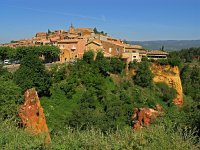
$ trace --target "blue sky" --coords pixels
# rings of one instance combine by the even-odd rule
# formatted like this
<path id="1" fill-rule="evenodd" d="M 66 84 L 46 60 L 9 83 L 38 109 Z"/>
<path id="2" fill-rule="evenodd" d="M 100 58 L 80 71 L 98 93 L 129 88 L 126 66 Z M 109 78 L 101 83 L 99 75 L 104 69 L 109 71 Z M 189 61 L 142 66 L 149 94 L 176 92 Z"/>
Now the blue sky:
<path id="1" fill-rule="evenodd" d="M 98 30 L 102 30 L 106 32 L 110 35 L 121 39 L 132 40 L 191 40 L 200 39 L 200 0 L 95 0 L 23 0 L 0 0 L 0 43 L 9 42 L 9 41 L 24 38 L 29 38 L 34 36 L 36 32 L 43 31 L 61 29 L 67 30 L 72 22 L 75 27 L 90 27 L 92 28 L 97 27 Z"/>

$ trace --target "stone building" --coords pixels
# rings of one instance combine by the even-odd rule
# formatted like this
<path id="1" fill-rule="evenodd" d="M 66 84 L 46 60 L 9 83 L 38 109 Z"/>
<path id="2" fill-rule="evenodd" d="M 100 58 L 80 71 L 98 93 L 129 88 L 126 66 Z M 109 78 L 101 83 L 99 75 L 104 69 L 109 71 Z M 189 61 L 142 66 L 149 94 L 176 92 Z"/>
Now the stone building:
<path id="1" fill-rule="evenodd" d="M 149 50 L 148 52 L 147 50 L 147 55 L 148 59 L 155 59 L 153 60 L 162 59 L 166 59 L 169 54 L 169 53 L 159 50 Z"/>
<path id="2" fill-rule="evenodd" d="M 87 42 L 86 39 L 66 39 L 58 41 L 58 44 L 57 42 L 59 49 L 60 47 L 61 52 L 60 53 L 60 61 L 63 62 L 71 61 L 79 58 L 83 58 L 82 57 L 84 53 L 86 42 Z"/>

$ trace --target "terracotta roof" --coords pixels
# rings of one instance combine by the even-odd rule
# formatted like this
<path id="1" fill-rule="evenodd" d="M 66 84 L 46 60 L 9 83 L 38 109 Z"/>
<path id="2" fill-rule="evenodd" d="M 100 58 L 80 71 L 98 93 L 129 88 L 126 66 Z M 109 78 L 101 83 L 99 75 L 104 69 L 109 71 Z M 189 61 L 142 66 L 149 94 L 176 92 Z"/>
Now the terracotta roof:
<path id="1" fill-rule="evenodd" d="M 76 38 L 81 39 L 89 38 L 91 36 L 89 35 L 83 35 L 85 36 L 80 36 Z"/>
<path id="2" fill-rule="evenodd" d="M 93 29 L 91 28 L 76 28 L 76 30 L 75 28 L 76 32 L 83 31 L 93 32 Z"/>
<path id="3" fill-rule="evenodd" d="M 169 53 L 159 50 L 150 50 L 146 53 L 149 55 L 168 55 Z"/>
<path id="4" fill-rule="evenodd" d="M 121 46 L 125 46 L 125 44 L 123 43 L 119 40 L 115 42 L 114 43 Z"/>
<path id="5" fill-rule="evenodd" d="M 138 45 L 134 45 L 126 44 L 125 47 L 128 48 L 141 49 L 142 49 L 142 46 Z"/>
<path id="6" fill-rule="evenodd" d="M 113 38 L 111 37 L 106 38 L 109 40 L 117 41 L 118 39 Z"/>
<path id="7" fill-rule="evenodd" d="M 60 38 L 61 37 L 54 37 L 49 39 L 51 40 L 49 41 L 53 42 L 57 42 Z"/>
<path id="8" fill-rule="evenodd" d="M 48 34 L 44 32 L 38 32 L 37 34 L 36 32 L 36 37 L 41 36 L 46 36 Z"/>
<path id="9" fill-rule="evenodd" d="M 58 43 L 77 43 L 78 41 L 78 39 L 66 39 L 58 41 Z"/>
<path id="10" fill-rule="evenodd" d="M 46 34 L 46 32 L 38 32 L 35 34 Z"/>
<path id="11" fill-rule="evenodd" d="M 89 43 L 94 43 L 100 46 L 102 45 L 101 41 L 97 40 L 93 40 L 89 41 L 86 45 L 91 44 Z"/>
<path id="12" fill-rule="evenodd" d="M 67 37 L 71 38 L 75 38 L 79 36 L 76 34 L 68 34 Z"/>

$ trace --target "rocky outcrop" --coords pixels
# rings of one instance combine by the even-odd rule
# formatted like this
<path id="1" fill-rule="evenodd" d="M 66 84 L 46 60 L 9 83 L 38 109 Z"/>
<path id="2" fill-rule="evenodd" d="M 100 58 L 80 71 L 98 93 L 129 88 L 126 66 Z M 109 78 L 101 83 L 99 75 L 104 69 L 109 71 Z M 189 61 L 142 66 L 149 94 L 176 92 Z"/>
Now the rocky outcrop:
<path id="1" fill-rule="evenodd" d="M 162 106 L 158 105 L 156 105 L 156 110 L 151 108 L 136 108 L 133 110 L 133 114 L 131 118 L 131 124 L 132 128 L 136 130 L 144 127 L 150 125 L 151 122 L 161 114 L 162 114 L 163 111 Z"/>
<path id="2" fill-rule="evenodd" d="M 181 106 L 183 103 L 183 95 L 182 84 L 181 82 L 179 68 L 177 66 L 173 67 L 169 65 L 164 65 L 152 64 L 151 67 L 151 69 L 154 75 L 153 81 L 156 82 L 163 82 L 177 90 L 177 95 L 173 102 L 174 102 L 175 105 Z"/>
<path id="3" fill-rule="evenodd" d="M 40 103 L 37 92 L 36 91 L 33 87 L 32 89 L 27 90 L 24 95 L 24 99 L 25 99 L 24 105 L 20 108 L 19 115 L 22 121 L 22 124 L 25 128 L 25 130 L 34 134 L 41 134 L 41 133 L 45 135 L 45 143 L 51 142 L 49 141 L 51 140 L 50 136 L 44 113 L 43 114 L 43 109 Z"/>

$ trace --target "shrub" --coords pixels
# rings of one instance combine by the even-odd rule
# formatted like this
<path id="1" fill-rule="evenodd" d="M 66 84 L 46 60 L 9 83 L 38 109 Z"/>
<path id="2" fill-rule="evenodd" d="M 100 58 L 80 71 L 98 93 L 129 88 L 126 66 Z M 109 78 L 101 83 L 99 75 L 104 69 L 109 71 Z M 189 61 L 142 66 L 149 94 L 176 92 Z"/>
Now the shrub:
<path id="1" fill-rule="evenodd" d="M 28 150 L 31 149 L 45 149 L 44 140 L 44 135 L 40 135 L 36 136 L 37 135 L 27 133 L 22 130 L 24 129 L 20 129 L 16 127 L 15 122 L 12 122 L 9 120 L 4 121 L 0 120 L 0 148 L 3 149 L 13 150 L 18 149 Z"/>
<path id="2" fill-rule="evenodd" d="M 149 68 L 149 63 L 145 61 L 141 62 L 138 66 L 138 68 L 136 72 L 136 76 L 133 78 L 135 83 L 140 86 L 142 87 L 146 87 L 151 85 L 152 83 L 153 75 L 150 69 Z"/>
<path id="3" fill-rule="evenodd" d="M 27 90 L 27 89 L 35 87 L 38 92 L 40 96 L 43 95 L 49 95 L 49 90 L 51 83 L 49 74 L 45 71 L 45 67 L 42 62 L 38 57 L 37 55 L 27 55 L 26 58 L 25 56 L 21 62 L 20 68 L 14 73 L 14 81 L 21 87 L 23 91 Z"/>
<path id="4" fill-rule="evenodd" d="M 124 70 L 125 65 L 122 60 L 121 60 L 118 58 L 110 58 L 110 72 L 115 74 L 119 74 L 123 72 L 122 71 Z"/>
<path id="5" fill-rule="evenodd" d="M 0 77 L 8 80 L 11 79 L 12 79 L 13 75 L 12 77 L 12 73 L 8 72 L 6 68 L 3 67 L 3 65 L 0 65 Z"/>
<path id="6" fill-rule="evenodd" d="M 107 76 L 110 69 L 109 60 L 105 58 L 102 52 L 100 50 L 97 54 L 95 62 L 95 64 L 99 70 L 101 74 L 105 75 L 106 76 Z"/>
<path id="7" fill-rule="evenodd" d="M 182 62 L 180 58 L 176 57 L 172 58 L 168 58 L 168 63 L 172 66 L 177 66 L 181 67 L 182 63 L 181 65 Z"/>
<path id="8" fill-rule="evenodd" d="M 162 94 L 161 98 L 163 101 L 168 103 L 168 104 L 172 103 L 172 102 L 175 97 L 177 93 L 175 89 L 171 87 L 169 87 L 166 83 L 160 82 L 155 84 L 157 85 L 157 86 L 160 90 Z"/>
<path id="9" fill-rule="evenodd" d="M 169 64 L 168 59 L 160 59 L 156 61 L 161 65 L 168 65 Z"/>
<path id="10" fill-rule="evenodd" d="M 94 61 L 94 52 L 92 50 L 88 50 L 90 51 L 85 52 L 83 56 L 83 61 L 84 61 L 89 64 L 92 64 Z"/>
<path id="11" fill-rule="evenodd" d="M 130 70 L 131 69 L 136 69 L 137 71 L 138 67 L 138 64 L 136 60 L 135 60 L 131 62 L 130 62 L 128 66 Z"/>
<path id="12" fill-rule="evenodd" d="M 0 46 L 0 60 L 10 59 L 14 59 L 14 58 L 16 51 L 15 49 L 10 47 L 4 46 Z"/>
<path id="13" fill-rule="evenodd" d="M 18 107 L 22 100 L 21 93 L 21 89 L 11 80 L 7 80 L 3 78 L 0 77 L 0 109 L 0 115 L 1 113 L 0 119 L 6 119 L 16 117 L 17 113 L 17 111 Z"/>

